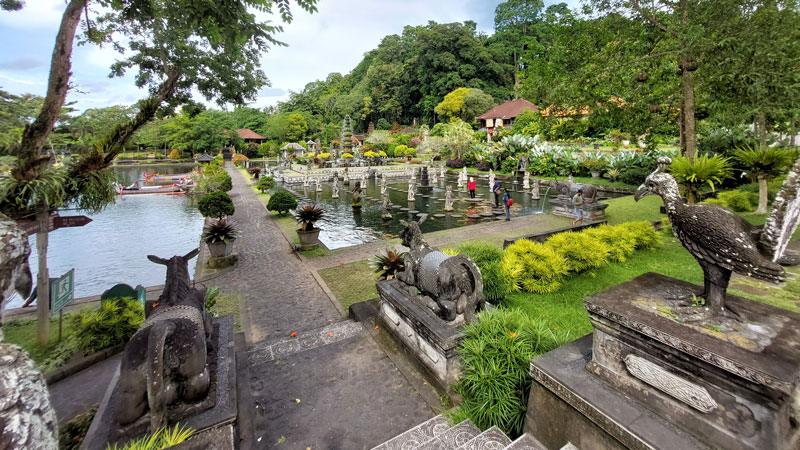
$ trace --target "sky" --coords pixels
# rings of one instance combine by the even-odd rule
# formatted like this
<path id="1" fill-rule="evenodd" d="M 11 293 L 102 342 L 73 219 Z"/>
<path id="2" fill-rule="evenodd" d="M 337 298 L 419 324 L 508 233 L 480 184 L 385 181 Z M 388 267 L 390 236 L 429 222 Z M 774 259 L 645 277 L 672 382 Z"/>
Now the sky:
<path id="1" fill-rule="evenodd" d="M 272 85 L 261 89 L 255 102 L 250 106 L 263 107 L 288 99 L 289 91 L 300 91 L 307 83 L 324 78 L 331 72 L 346 74 L 358 64 L 366 52 L 377 47 L 384 36 L 401 33 L 405 25 L 423 25 L 430 21 L 444 23 L 471 20 L 478 24 L 478 30 L 488 34 L 492 34 L 494 12 L 499 0 L 318 0 L 318 12 L 310 15 L 292 3 L 294 20 L 276 37 L 288 47 L 274 47 L 262 57 L 262 67 Z M 0 11 L 0 88 L 14 94 L 32 93 L 45 96 L 50 59 L 58 26 L 65 6 L 64 0 L 26 0 L 25 9 L 15 12 Z M 135 87 L 132 76 L 108 79 L 109 67 L 120 56 L 112 48 L 90 45 L 74 47 L 71 82 L 76 86 L 68 95 L 67 101 L 74 101 L 78 111 L 120 104 L 129 105 L 146 96 L 146 92 Z"/>

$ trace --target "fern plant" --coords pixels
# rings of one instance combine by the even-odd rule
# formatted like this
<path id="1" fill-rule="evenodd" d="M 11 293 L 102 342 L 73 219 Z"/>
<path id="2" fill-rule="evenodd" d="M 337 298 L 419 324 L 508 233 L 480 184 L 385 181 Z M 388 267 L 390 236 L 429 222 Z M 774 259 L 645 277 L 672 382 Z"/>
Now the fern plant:
<path id="1" fill-rule="evenodd" d="M 704 186 L 708 185 L 713 192 L 724 179 L 730 177 L 731 171 L 728 158 L 722 157 L 718 155 L 709 156 L 705 155 L 698 155 L 693 162 L 684 156 L 676 157 L 673 161 L 670 167 L 670 171 L 676 180 L 682 187 L 689 203 L 693 204 L 697 202 L 701 190 Z"/>
<path id="2" fill-rule="evenodd" d="M 610 246 L 606 243 L 587 234 L 570 232 L 556 234 L 550 237 L 545 244 L 564 258 L 570 271 L 578 273 L 595 269 L 608 264 L 609 259 L 611 252 Z"/>
<path id="3" fill-rule="evenodd" d="M 505 274 L 501 262 L 503 255 L 503 250 L 490 244 L 478 242 L 468 242 L 458 247 L 458 253 L 464 254 L 470 257 L 477 265 L 482 275 L 484 289 L 483 292 L 487 301 L 494 303 L 501 302 L 505 297 L 513 292 L 516 288 L 513 278 Z M 512 270 L 515 275 L 516 270 Z"/>
<path id="4" fill-rule="evenodd" d="M 507 270 L 512 267 L 519 268 L 512 273 L 509 271 L 504 274 L 509 277 L 514 276 L 515 284 L 525 291 L 535 293 L 553 293 L 561 287 L 561 279 L 568 273 L 569 267 L 565 259 L 551 248 L 537 242 L 521 239 L 513 243 L 505 250 L 503 258 L 503 267 Z"/>
<path id="5" fill-rule="evenodd" d="M 788 150 L 777 147 L 767 147 L 763 149 L 759 149 L 749 146 L 744 146 L 734 151 L 734 158 L 747 168 L 747 174 L 753 181 L 757 181 L 759 185 L 759 199 L 756 214 L 764 214 L 767 212 L 768 195 L 768 181 L 778 176 L 787 168 L 791 165 L 794 154 Z"/>
<path id="6" fill-rule="evenodd" d="M 78 348 L 88 353 L 94 352 L 117 345 L 126 343 L 138 329 L 144 319 L 144 311 L 138 300 L 128 298 L 110 299 L 102 302 L 100 308 L 91 310 L 83 310 L 69 316 L 70 325 L 75 330 L 73 334 Z"/>

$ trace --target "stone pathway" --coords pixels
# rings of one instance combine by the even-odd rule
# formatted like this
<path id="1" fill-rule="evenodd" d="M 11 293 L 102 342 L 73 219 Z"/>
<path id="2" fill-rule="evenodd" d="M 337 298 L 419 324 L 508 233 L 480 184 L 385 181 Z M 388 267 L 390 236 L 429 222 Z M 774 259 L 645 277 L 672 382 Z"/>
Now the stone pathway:
<path id="1" fill-rule="evenodd" d="M 55 411 L 59 424 L 65 423 L 94 406 L 99 405 L 113 376 L 116 371 L 121 359 L 121 353 L 91 366 L 75 374 L 48 386 L 51 402 Z"/>
<path id="2" fill-rule="evenodd" d="M 240 260 L 235 267 L 215 273 L 201 269 L 201 284 L 240 294 L 242 323 L 250 365 L 248 377 L 239 376 L 239 380 L 249 380 L 250 398 L 240 404 L 240 417 L 246 414 L 253 424 L 252 435 L 242 435 L 241 448 L 320 449 L 367 449 L 436 414 L 431 407 L 392 361 L 366 327 L 372 326 L 344 319 L 309 269 L 297 255 L 243 175 L 238 170 L 228 168 L 233 180 L 232 198 L 237 209 L 233 217 L 242 233 L 234 246 Z"/>

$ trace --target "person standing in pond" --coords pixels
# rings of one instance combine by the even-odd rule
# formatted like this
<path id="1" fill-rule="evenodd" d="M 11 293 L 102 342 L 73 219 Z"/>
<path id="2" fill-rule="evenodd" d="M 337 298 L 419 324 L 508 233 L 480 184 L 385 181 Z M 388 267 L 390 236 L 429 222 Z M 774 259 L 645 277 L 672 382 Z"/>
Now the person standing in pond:
<path id="1" fill-rule="evenodd" d="M 509 193 L 508 189 L 504 189 L 503 201 L 505 209 L 506 215 L 505 221 L 510 221 L 510 208 L 513 204 L 513 200 L 510 193 Z"/>
<path id="2" fill-rule="evenodd" d="M 470 198 L 475 198 L 476 184 L 476 183 L 473 177 L 470 177 L 467 186 L 470 194 Z"/>
<path id="3" fill-rule="evenodd" d="M 501 186 L 499 181 L 495 180 L 495 181 L 492 187 L 492 191 L 494 195 L 495 208 L 499 208 L 499 200 L 501 193 Z"/>
<path id="4" fill-rule="evenodd" d="M 583 208 L 584 202 L 582 189 L 579 189 L 576 194 L 572 199 L 572 203 L 574 207 L 576 218 L 573 222 L 573 226 L 578 223 L 583 223 Z"/>

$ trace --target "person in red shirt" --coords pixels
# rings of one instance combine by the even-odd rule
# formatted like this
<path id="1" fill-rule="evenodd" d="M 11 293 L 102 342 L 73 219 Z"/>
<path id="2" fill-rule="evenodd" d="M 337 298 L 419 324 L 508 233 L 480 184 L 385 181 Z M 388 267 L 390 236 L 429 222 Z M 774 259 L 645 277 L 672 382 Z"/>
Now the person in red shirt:
<path id="1" fill-rule="evenodd" d="M 467 184 L 468 189 L 470 193 L 470 198 L 475 198 L 476 183 L 473 177 L 470 177 L 470 178 Z"/>

